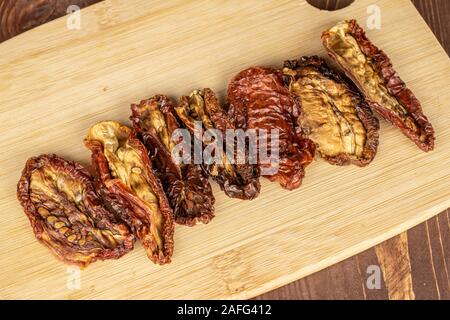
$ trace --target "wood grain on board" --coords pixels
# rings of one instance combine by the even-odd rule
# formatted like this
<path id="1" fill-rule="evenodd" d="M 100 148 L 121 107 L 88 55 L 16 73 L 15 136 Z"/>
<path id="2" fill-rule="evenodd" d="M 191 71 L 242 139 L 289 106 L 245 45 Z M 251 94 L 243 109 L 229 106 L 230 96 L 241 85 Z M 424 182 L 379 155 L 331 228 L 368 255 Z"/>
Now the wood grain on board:
<path id="1" fill-rule="evenodd" d="M 435 298 L 448 299 L 450 290 L 448 273 L 450 245 L 450 236 L 448 210 L 401 235 L 319 272 L 261 296 L 258 298 L 309 299 L 319 298 L 330 299 L 380 299 Z M 64 14 L 65 8 L 61 1 L 33 1 L 37 8 L 30 8 L 29 1 L 20 1 L 0 0 L 0 23 L 1 28 L 0 42 L 23 31 Z M 215 257 L 213 264 L 220 270 L 219 275 L 227 284 L 229 297 L 247 297 L 252 295 L 240 294 L 245 288 L 245 281 L 240 281 L 238 276 L 244 274 L 239 271 L 241 256 L 232 250 L 220 256 Z M 445 11 L 448 16 L 448 1 L 414 1 L 445 49 L 449 52 L 448 28 L 449 20 L 445 19 Z M 367 272 L 371 266 L 379 266 L 382 277 L 379 289 L 369 289 L 366 282 L 369 276 Z M 341 4 L 331 1 L 320 1 L 327 5 L 337 8 Z M 98 1 L 78 1 L 80 7 Z M 86 293 L 78 295 L 74 293 L 71 297 L 87 297 Z M 98 288 L 91 287 L 93 298 Z M 235 271 L 229 271 L 230 265 L 234 265 Z M 76 5 L 76 1 L 66 1 Z M 210 295 L 210 297 L 222 297 L 218 296 Z M 245 267 L 242 272 L 248 271 Z M 16 13 L 18 18 L 14 21 Z"/>

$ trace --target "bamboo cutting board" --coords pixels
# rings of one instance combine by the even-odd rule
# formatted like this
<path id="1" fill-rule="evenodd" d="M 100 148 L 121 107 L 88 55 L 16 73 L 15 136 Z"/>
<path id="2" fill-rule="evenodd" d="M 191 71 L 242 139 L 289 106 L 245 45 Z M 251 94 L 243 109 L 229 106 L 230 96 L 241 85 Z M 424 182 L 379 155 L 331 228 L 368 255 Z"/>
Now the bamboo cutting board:
<path id="1" fill-rule="evenodd" d="M 187 1 L 107 0 L 81 11 L 81 30 L 67 30 L 64 17 L 0 44 L 0 164 L 0 298 L 63 298 L 249 298 L 280 286 L 347 258 L 407 229 L 450 207 L 450 78 L 450 61 L 410 1 L 358 0 L 349 7 L 335 12 L 318 11 L 303 0 L 285 1 Z M 428 154 L 422 152 L 396 129 L 382 121 L 379 152 L 373 163 L 365 168 L 332 166 L 319 159 L 309 167 L 302 188 L 291 192 L 282 190 L 277 184 L 262 180 L 262 194 L 255 200 L 246 202 L 227 198 L 215 185 L 216 217 L 209 225 L 192 228 L 176 226 L 174 262 L 167 266 L 155 266 L 149 261 L 140 245 L 120 260 L 95 263 L 81 272 L 74 285 L 74 271 L 55 259 L 47 249 L 36 241 L 27 219 L 15 197 L 16 184 L 26 159 L 42 153 L 55 153 L 88 166 L 90 153 L 83 147 L 82 140 L 90 126 L 100 120 L 113 119 L 128 123 L 129 104 L 157 93 L 167 93 L 176 98 L 197 88 L 209 86 L 223 97 L 228 80 L 239 71 L 253 65 L 280 66 L 283 60 L 314 54 L 326 55 L 320 44 L 320 32 L 343 18 L 356 18 L 364 26 L 369 4 L 377 4 L 381 8 L 382 29 L 368 31 L 369 37 L 389 54 L 400 74 L 423 103 L 424 111 L 436 129 L 436 150 Z"/>

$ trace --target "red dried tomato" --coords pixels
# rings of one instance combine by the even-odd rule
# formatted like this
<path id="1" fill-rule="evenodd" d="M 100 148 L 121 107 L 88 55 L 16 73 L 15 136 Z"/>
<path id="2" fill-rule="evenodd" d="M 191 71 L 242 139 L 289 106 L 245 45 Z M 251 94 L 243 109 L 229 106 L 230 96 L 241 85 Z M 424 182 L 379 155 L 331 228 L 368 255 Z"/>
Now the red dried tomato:
<path id="1" fill-rule="evenodd" d="M 227 155 L 225 142 L 226 131 L 236 129 L 232 121 L 219 103 L 217 97 L 211 89 L 207 88 L 202 90 L 197 90 L 193 92 L 188 96 L 181 97 L 179 105 L 175 109 L 178 116 L 185 126 L 194 134 L 194 138 L 199 140 L 204 138 L 195 136 L 195 122 L 198 121 L 202 124 L 202 130 L 216 129 L 220 131 L 222 136 L 221 144 L 223 149 L 221 160 L 210 164 L 203 164 L 205 171 L 218 183 L 221 188 L 229 197 L 250 200 L 255 198 L 259 195 L 260 189 L 260 184 L 259 179 L 260 173 L 257 166 L 246 161 L 244 163 L 232 162 Z M 232 155 L 235 161 L 237 150 L 234 150 Z M 205 142 L 206 148 L 209 142 Z"/>
<path id="2" fill-rule="evenodd" d="M 324 32 L 322 36 L 322 42 L 329 54 L 344 70 L 363 93 L 371 108 L 377 112 L 385 119 L 397 127 L 423 151 L 433 151 L 435 141 L 434 130 L 431 124 L 423 113 L 421 105 L 418 100 L 398 75 L 387 55 L 381 50 L 374 46 L 366 36 L 364 31 L 355 20 L 346 20 Z"/>
<path id="3" fill-rule="evenodd" d="M 27 162 L 17 186 L 17 196 L 29 219 L 37 239 L 51 250 L 58 258 L 67 263 L 84 267 L 97 260 L 116 259 L 133 249 L 134 237 L 127 225 L 119 222 L 113 214 L 105 208 L 101 199 L 96 192 L 92 178 L 88 172 L 81 165 L 74 162 L 65 160 L 55 155 L 51 154 L 30 158 Z"/>
<path id="4" fill-rule="evenodd" d="M 265 176 L 271 180 L 277 180 L 282 187 L 291 190 L 299 187 L 305 174 L 304 169 L 314 160 L 315 146 L 311 140 L 304 138 L 301 129 L 297 123 L 299 112 L 298 102 L 284 85 L 281 71 L 269 68 L 255 67 L 240 72 L 230 83 L 228 88 L 229 114 L 234 120 L 237 127 L 247 129 L 266 130 L 270 133 L 274 129 L 278 129 L 279 137 L 279 160 L 277 173 Z M 273 165 L 260 163 L 260 167 L 265 170 Z M 268 144 L 272 144 L 272 140 Z"/>
<path id="5" fill-rule="evenodd" d="M 311 57 L 303 57 L 298 60 L 286 61 L 283 70 L 285 81 L 291 91 L 299 98 L 300 106 L 300 113 L 298 121 L 305 135 L 315 143 L 319 154 L 330 163 L 338 165 L 343 165 L 352 163 L 361 166 L 369 164 L 375 156 L 377 151 L 379 134 L 379 124 L 365 100 L 354 85 L 345 77 L 330 69 L 324 60 L 315 55 Z"/>
<path id="6" fill-rule="evenodd" d="M 200 223 L 208 223 L 214 216 L 214 197 L 211 186 L 208 180 L 208 175 L 203 171 L 201 166 L 196 164 L 190 164 L 176 163 L 172 156 L 177 142 L 172 139 L 174 132 L 180 127 L 176 118 L 173 103 L 167 96 L 157 95 L 149 99 L 141 101 L 139 105 L 135 104 L 131 106 L 132 113 L 131 120 L 136 131 L 151 155 L 153 166 L 161 182 L 173 210 L 174 218 L 176 223 L 191 226 Z"/>
<path id="7" fill-rule="evenodd" d="M 103 121 L 91 127 L 84 143 L 92 152 L 92 162 L 99 179 L 99 189 L 102 195 L 110 205 L 130 226 L 141 242 L 147 253 L 149 259 L 158 264 L 170 263 L 173 252 L 173 240 L 174 228 L 172 211 L 159 181 L 153 172 L 152 167 L 146 148 L 135 136 L 134 132 L 129 128 L 114 121 Z"/>

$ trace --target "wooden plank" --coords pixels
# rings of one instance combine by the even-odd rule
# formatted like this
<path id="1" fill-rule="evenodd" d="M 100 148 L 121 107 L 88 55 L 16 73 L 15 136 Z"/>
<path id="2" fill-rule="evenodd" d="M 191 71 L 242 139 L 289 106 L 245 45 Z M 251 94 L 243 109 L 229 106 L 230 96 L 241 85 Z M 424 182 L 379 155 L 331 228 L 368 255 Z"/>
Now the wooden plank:
<path id="1" fill-rule="evenodd" d="M 318 38 L 322 29 L 345 17 L 365 18 L 368 1 L 359 1 L 348 8 L 332 13 L 319 12 L 301 1 L 245 3 L 237 10 L 234 2 L 222 3 L 220 12 L 211 2 L 168 2 L 126 1 L 104 1 L 82 11 L 83 27 L 80 31 L 66 30 L 64 19 L 57 20 L 7 41 L 0 46 L 4 54 L 0 58 L 0 95 L 4 136 L 1 143 L 2 150 L 11 150 L 1 156 L 1 208 L 4 213 L 0 224 L 3 297 L 37 297 L 45 285 L 47 298 L 111 298 L 201 298 L 252 297 L 351 256 L 424 220 L 449 206 L 449 175 L 442 163 L 449 159 L 448 109 L 441 103 L 449 99 L 447 74 L 450 66 L 438 44 L 409 2 L 378 1 L 384 12 L 383 24 L 390 32 L 370 31 L 370 36 L 391 55 L 400 72 L 424 103 L 427 113 L 436 128 L 439 146 L 432 154 L 422 154 L 393 128 L 383 124 L 380 151 L 374 163 L 368 168 L 336 168 L 319 161 L 310 167 L 304 186 L 299 190 L 289 193 L 268 182 L 263 182 L 263 195 L 252 203 L 226 199 L 217 189 L 217 219 L 209 225 L 191 229 L 177 227 L 174 263 L 166 268 L 150 265 L 140 247 L 120 260 L 96 264 L 82 272 L 82 287 L 74 292 L 67 288 L 66 268 L 51 258 L 50 254 L 34 240 L 27 222 L 14 197 L 14 186 L 27 156 L 43 152 L 54 152 L 86 164 L 89 156 L 81 145 L 81 139 L 91 124 L 106 117 L 126 121 L 130 103 L 156 92 L 168 92 L 175 96 L 185 93 L 198 86 L 209 85 L 223 94 L 227 79 L 244 67 L 255 64 L 274 65 L 300 54 L 324 53 Z"/>
<path id="2" fill-rule="evenodd" d="M 402 300 L 411 300 L 415 299 L 412 283 L 410 258 L 409 257 L 407 235 L 405 231 L 398 236 L 387 241 L 375 247 L 375 250 L 382 269 L 384 278 L 387 285 L 389 299 Z"/>

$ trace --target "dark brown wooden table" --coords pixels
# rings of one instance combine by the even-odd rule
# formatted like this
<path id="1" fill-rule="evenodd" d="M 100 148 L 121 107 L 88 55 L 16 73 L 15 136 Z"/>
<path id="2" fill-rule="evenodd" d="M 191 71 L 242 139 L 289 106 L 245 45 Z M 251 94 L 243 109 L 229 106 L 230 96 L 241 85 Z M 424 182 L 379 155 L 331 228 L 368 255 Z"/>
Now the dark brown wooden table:
<path id="1" fill-rule="evenodd" d="M 433 218 L 391 239 L 355 256 L 314 274 L 258 297 L 255 299 L 445 299 L 450 300 L 450 226 L 449 209 Z M 63 15 L 70 4 L 76 4 L 80 7 L 85 7 L 101 0 L 0 0 L 0 42 L 39 25 Z M 450 56 L 450 0 L 411 0 L 415 5 L 446 51 Z M 322 9 L 335 9 L 352 2 L 352 0 L 307 0 Z M 380 271 L 380 280 L 378 288 L 375 278 Z M 368 280 L 371 285 L 367 285 Z"/>

